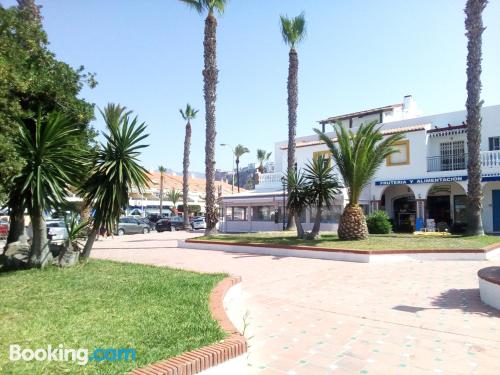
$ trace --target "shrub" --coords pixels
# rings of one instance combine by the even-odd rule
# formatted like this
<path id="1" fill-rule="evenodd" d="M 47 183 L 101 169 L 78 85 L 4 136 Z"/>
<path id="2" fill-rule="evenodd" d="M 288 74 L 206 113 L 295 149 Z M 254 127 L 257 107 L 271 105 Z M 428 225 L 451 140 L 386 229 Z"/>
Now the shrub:
<path id="1" fill-rule="evenodd" d="M 390 233 L 392 229 L 392 225 L 388 216 L 386 212 L 382 211 L 376 211 L 369 215 L 366 220 L 367 222 L 368 230 L 370 234 L 386 234 Z"/>

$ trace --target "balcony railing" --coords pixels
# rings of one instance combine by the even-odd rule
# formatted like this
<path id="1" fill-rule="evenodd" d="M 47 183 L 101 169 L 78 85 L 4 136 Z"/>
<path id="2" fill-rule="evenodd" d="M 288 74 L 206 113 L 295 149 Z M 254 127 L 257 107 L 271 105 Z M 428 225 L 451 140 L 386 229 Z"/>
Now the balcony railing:
<path id="1" fill-rule="evenodd" d="M 445 156 L 427 157 L 427 172 L 446 171 L 463 170 L 467 168 L 467 154 L 459 154 L 455 155 Z"/>
<path id="2" fill-rule="evenodd" d="M 447 156 L 427 157 L 427 172 L 446 171 L 463 170 L 467 169 L 467 160 L 468 162 L 467 154 L 457 154 L 459 155 Z M 483 168 L 489 168 L 500 167 L 500 151 L 481 151 L 480 156 L 481 164 Z"/>
<path id="3" fill-rule="evenodd" d="M 283 173 L 279 172 L 277 173 L 268 173 L 260 174 L 259 177 L 259 185 L 263 185 L 267 184 L 272 185 L 277 184 L 281 184 L 281 178 L 283 177 Z"/>

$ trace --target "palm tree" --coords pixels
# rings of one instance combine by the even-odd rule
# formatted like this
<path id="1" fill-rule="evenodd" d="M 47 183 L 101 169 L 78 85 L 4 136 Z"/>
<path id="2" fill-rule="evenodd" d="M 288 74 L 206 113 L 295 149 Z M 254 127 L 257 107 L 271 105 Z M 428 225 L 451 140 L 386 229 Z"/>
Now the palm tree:
<path id="1" fill-rule="evenodd" d="M 260 173 L 264 173 L 264 163 L 269 160 L 270 156 L 271 156 L 272 152 L 266 152 L 265 150 L 261 149 L 257 149 L 257 160 L 259 164 L 258 169 Z"/>
<path id="2" fill-rule="evenodd" d="M 218 80 L 218 74 L 216 54 L 216 38 L 217 20 L 213 12 L 223 13 L 228 0 L 180 0 L 200 12 L 208 12 L 205 22 L 204 41 L 204 68 L 203 72 L 204 82 L 205 115 L 206 127 L 205 162 L 206 186 L 206 228 L 205 232 L 207 235 L 215 232 L 218 219 L 216 204 L 215 173 L 215 153 L 216 131 L 216 88 Z"/>
<path id="3" fill-rule="evenodd" d="M 183 157 L 183 190 L 182 194 L 183 200 L 183 207 L 188 207 L 189 181 L 189 175 L 190 153 L 191 136 L 192 132 L 190 121 L 196 118 L 198 111 L 199 110 L 195 110 L 188 102 L 184 111 L 181 109 L 179 110 L 183 119 L 187 122 L 185 128 L 184 152 Z M 184 215 L 184 228 L 189 230 L 189 219 L 188 215 Z"/>
<path id="4" fill-rule="evenodd" d="M 27 208 L 31 218 L 33 233 L 32 245 L 29 262 L 31 266 L 43 267 L 48 264 L 50 257 L 45 220 L 43 214 L 47 210 L 55 208 L 63 202 L 69 190 L 69 184 L 77 180 L 84 165 L 85 158 L 82 151 L 74 147 L 76 138 L 81 135 L 81 131 L 71 119 L 59 113 L 51 113 L 44 118 L 40 114 L 35 122 L 35 127 L 32 132 L 25 125 L 20 125 L 19 136 L 15 143 L 18 153 L 26 162 L 19 175 L 15 178 L 14 185 L 19 189 L 10 196 L 16 200 L 20 199 L 22 208 Z"/>
<path id="5" fill-rule="evenodd" d="M 302 13 L 296 17 L 290 19 L 286 16 L 280 16 L 281 22 L 281 31 L 284 42 L 290 47 L 289 54 L 289 67 L 287 88 L 288 92 L 288 143 L 287 170 L 289 171 L 295 167 L 295 141 L 297 122 L 298 92 L 298 55 L 295 47 L 299 43 L 306 37 L 306 23 L 304 13 Z M 288 228 L 293 228 L 293 215 L 288 222 Z"/>
<path id="6" fill-rule="evenodd" d="M 468 160 L 467 169 L 468 173 L 467 200 L 467 214 L 468 218 L 467 229 L 468 234 L 473 235 L 484 235 L 481 216 L 483 195 L 481 183 L 482 176 L 481 169 L 480 153 L 481 141 L 481 108 L 483 103 L 480 98 L 481 86 L 481 76 L 482 35 L 484 29 L 482 18 L 482 13 L 488 2 L 487 0 L 467 0 L 465 11 L 466 16 L 465 25 L 468 42 L 467 47 L 468 51 L 467 60 L 467 99 L 466 103 L 467 117 L 467 138 Z"/>
<path id="7" fill-rule="evenodd" d="M 240 157 L 246 153 L 250 153 L 249 149 L 244 146 L 240 144 L 239 144 L 235 147 L 234 152 L 235 159 L 236 165 L 237 178 L 238 186 L 238 194 L 240 191 L 240 184 L 239 171 L 239 167 Z"/>
<path id="8" fill-rule="evenodd" d="M 174 211 L 175 213 L 177 209 L 177 207 L 176 209 L 178 201 L 181 199 L 181 193 L 180 191 L 175 189 L 175 188 L 170 189 L 172 190 L 167 191 L 167 199 L 173 203 Z M 183 208 L 183 213 L 186 218 L 186 216 L 188 217 L 189 216 L 186 210 Z M 184 206 L 184 207 L 188 207 L 186 206 L 188 205 Z"/>
<path id="9" fill-rule="evenodd" d="M 165 167 L 164 166 L 160 166 L 159 165 L 158 170 L 160 173 L 160 198 L 159 196 L 160 202 L 160 207 L 159 211 L 160 217 L 162 217 L 163 211 L 163 202 L 164 190 L 163 192 L 164 186 L 164 175 L 166 172 L 167 171 Z"/>
<path id="10" fill-rule="evenodd" d="M 367 124 L 361 125 L 356 133 L 347 129 L 340 123 L 334 126 L 337 140 L 337 144 L 324 133 L 317 129 L 314 129 L 321 139 L 328 147 L 343 179 L 344 184 L 348 191 L 349 202 L 340 219 L 338 230 L 338 235 L 341 240 L 354 240 L 365 239 L 369 236 L 363 209 L 359 206 L 359 198 L 362 191 L 370 182 L 380 166 L 388 156 L 398 151 L 393 145 L 404 138 L 403 134 L 394 134 L 384 138 L 380 131 L 380 127 L 376 128 L 377 120 Z"/>
<path id="11" fill-rule="evenodd" d="M 310 202 L 316 206 L 316 215 L 311 233 L 308 236 L 311 240 L 317 237 L 319 233 L 321 221 L 321 214 L 323 207 L 330 209 L 335 199 L 335 195 L 339 193 L 342 187 L 337 178 L 333 173 L 333 168 L 326 158 L 324 156 L 320 156 L 307 164 L 305 170 L 305 175 L 304 175 L 307 185 L 308 194 Z"/>
<path id="12" fill-rule="evenodd" d="M 106 124 L 108 133 L 103 134 L 107 142 L 99 146 L 95 156 L 89 178 L 82 184 L 81 193 L 84 198 L 84 204 L 92 206 L 94 210 L 91 231 L 81 257 L 85 259 L 89 257 L 94 242 L 100 228 L 104 227 L 110 230 L 114 230 L 122 212 L 128 204 L 129 191 L 136 186 L 140 191 L 151 182 L 146 169 L 140 165 L 138 159 L 141 149 L 148 146 L 141 142 L 149 135 L 145 133 L 146 127 L 145 123 L 138 123 L 137 117 L 131 118 L 131 112 L 119 105 L 108 104 L 101 113 Z"/>
<path id="13" fill-rule="evenodd" d="M 289 214 L 293 216 L 296 223 L 297 237 L 302 239 L 304 236 L 304 232 L 301 221 L 299 217 L 302 212 L 309 204 L 309 194 L 307 190 L 307 183 L 303 174 L 304 173 L 297 171 L 295 168 L 286 172 L 285 182 L 287 186 L 288 192 L 287 207 Z M 285 215 L 285 211 L 281 214 Z"/>

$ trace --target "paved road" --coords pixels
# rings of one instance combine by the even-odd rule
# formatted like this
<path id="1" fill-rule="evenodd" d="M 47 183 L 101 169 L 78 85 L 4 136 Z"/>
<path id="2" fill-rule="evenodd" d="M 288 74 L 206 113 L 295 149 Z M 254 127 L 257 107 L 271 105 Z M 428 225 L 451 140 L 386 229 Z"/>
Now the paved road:
<path id="1" fill-rule="evenodd" d="M 249 315 L 245 320 L 246 334 L 249 338 L 248 373 L 253 374 L 451 374 L 500 374 L 500 314 L 482 304 L 479 298 L 476 273 L 482 267 L 500 264 L 500 260 L 484 262 L 455 261 L 413 262 L 390 264 L 366 264 L 286 257 L 279 257 L 183 249 L 176 248 L 176 239 L 197 236 L 193 233 L 171 232 L 121 237 L 97 242 L 93 257 L 167 266 L 203 272 L 225 272 L 243 277 L 242 306 L 229 307 L 229 313 L 241 327 L 243 310 Z"/>

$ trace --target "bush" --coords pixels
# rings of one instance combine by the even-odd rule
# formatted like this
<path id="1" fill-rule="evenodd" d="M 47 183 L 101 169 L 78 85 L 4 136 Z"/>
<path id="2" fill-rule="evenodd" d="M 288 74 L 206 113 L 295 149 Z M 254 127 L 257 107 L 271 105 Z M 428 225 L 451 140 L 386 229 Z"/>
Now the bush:
<path id="1" fill-rule="evenodd" d="M 386 212 L 382 211 L 376 211 L 369 215 L 366 220 L 367 222 L 368 230 L 370 234 L 386 234 L 390 233 L 392 229 L 392 225 L 388 216 Z"/>

